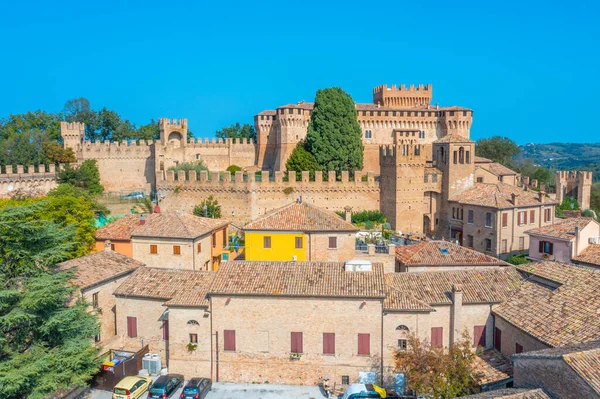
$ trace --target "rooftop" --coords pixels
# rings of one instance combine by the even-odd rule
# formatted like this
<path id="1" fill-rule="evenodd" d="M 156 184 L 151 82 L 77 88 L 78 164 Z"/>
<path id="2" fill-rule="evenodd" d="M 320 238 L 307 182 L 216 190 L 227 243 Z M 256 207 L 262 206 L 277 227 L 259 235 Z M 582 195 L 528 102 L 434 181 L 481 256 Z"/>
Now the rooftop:
<path id="1" fill-rule="evenodd" d="M 504 388 L 506 389 L 495 390 L 467 396 L 461 397 L 464 399 L 552 399 L 541 389 L 528 389 L 524 388 L 520 389 L 510 388 Z"/>
<path id="2" fill-rule="evenodd" d="M 509 266 L 509 264 L 499 259 L 482 253 L 460 245 L 444 241 L 428 241 L 404 246 L 400 246 L 396 248 L 396 258 L 401 264 L 409 266 L 456 266 L 469 265 L 473 266 L 477 265 L 494 266 Z"/>
<path id="3" fill-rule="evenodd" d="M 199 217 L 191 214 L 176 212 L 170 212 L 166 213 L 157 213 L 146 216 L 143 224 L 139 224 L 130 235 L 137 237 L 159 237 L 178 238 L 193 239 L 210 233 L 214 230 L 225 226 L 229 224 L 227 220 Z"/>
<path id="4" fill-rule="evenodd" d="M 511 360 L 495 349 L 488 349 L 478 354 L 474 359 L 473 367 L 474 371 L 473 379 L 478 386 L 483 386 L 500 382 L 513 377 L 513 366 Z"/>
<path id="5" fill-rule="evenodd" d="M 539 235 L 547 237 L 551 237 L 564 240 L 573 240 L 576 238 L 575 233 L 576 228 L 582 229 L 592 223 L 597 223 L 592 218 L 581 217 L 577 218 L 573 218 L 557 220 L 555 224 L 532 229 L 525 231 L 527 234 L 534 235 Z"/>
<path id="6" fill-rule="evenodd" d="M 475 157 L 475 164 L 492 163 L 493 163 L 493 161 L 487 158 L 476 156 Z"/>
<path id="7" fill-rule="evenodd" d="M 538 193 L 533 191 L 526 191 L 518 187 L 500 182 L 490 184 L 482 183 L 475 183 L 474 186 L 450 198 L 449 201 L 457 202 L 461 204 L 487 207 L 491 208 L 504 209 L 517 207 L 538 206 L 541 204 Z M 549 198 L 545 197 L 543 204 L 557 204 L 558 202 Z M 513 204 L 512 194 L 518 195 L 517 205 Z"/>
<path id="8" fill-rule="evenodd" d="M 127 296 L 160 300 L 166 301 L 167 305 L 176 306 L 205 307 L 209 305 L 205 297 L 215 277 L 215 273 L 206 271 L 177 270 L 173 269 L 143 267 L 138 269 L 124 282 L 115 290 L 114 296 Z"/>
<path id="9" fill-rule="evenodd" d="M 474 142 L 467 137 L 466 137 L 456 134 L 451 134 L 440 138 L 433 142 L 434 143 L 472 143 Z"/>
<path id="10" fill-rule="evenodd" d="M 471 109 L 459 106 L 444 106 L 446 107 L 430 105 L 416 105 L 412 107 L 404 106 L 391 106 L 391 107 L 369 103 L 356 103 L 355 106 L 358 111 L 471 111 Z M 298 109 L 311 110 L 315 107 L 313 102 L 299 102 L 294 104 L 292 103 L 278 106 L 277 109 L 287 108 Z M 264 110 L 256 115 L 276 115 L 278 111 L 274 110 Z"/>
<path id="11" fill-rule="evenodd" d="M 512 292 L 524 283 L 524 278 L 513 266 L 501 269 L 445 271 L 421 273 L 386 273 L 385 278 L 386 285 L 390 288 L 395 290 L 405 297 L 397 295 L 390 300 L 386 299 L 385 306 L 387 310 L 396 311 L 426 310 L 426 306 L 435 305 L 451 305 L 452 285 L 460 285 L 463 293 L 463 303 L 499 303 L 509 298 Z"/>
<path id="12" fill-rule="evenodd" d="M 124 275 L 145 264 L 113 251 L 102 251 L 88 255 L 58 264 L 58 271 L 74 271 L 74 276 L 70 281 L 81 289 L 95 285 L 115 277 Z"/>
<path id="13" fill-rule="evenodd" d="M 294 202 L 274 210 L 264 215 L 249 223 L 245 226 L 244 230 L 279 231 L 302 231 L 306 232 L 317 231 L 359 231 L 357 227 L 347 222 L 335 213 L 321 209 L 309 204 Z"/>
<path id="14" fill-rule="evenodd" d="M 517 172 L 514 171 L 503 165 L 499 163 L 493 162 L 489 163 L 481 164 L 478 166 L 480 167 L 487 170 L 493 174 L 497 176 L 513 175 L 517 175 Z"/>
<path id="15" fill-rule="evenodd" d="M 494 306 L 493 313 L 546 345 L 553 347 L 575 344 L 600 338 L 600 272 L 574 265 L 551 262 L 539 262 L 517 266 L 524 276 L 528 278 L 528 282 L 515 292 L 503 303 Z M 545 281 L 553 282 L 555 286 L 546 285 Z"/>
<path id="16" fill-rule="evenodd" d="M 379 263 L 374 263 L 371 271 L 346 271 L 342 262 L 279 262 L 229 261 L 221 264 L 210 293 L 228 295 L 288 296 L 313 297 L 340 297 L 383 298 L 385 294 L 383 271 L 383 265 Z"/>
<path id="17" fill-rule="evenodd" d="M 600 266 L 600 244 L 589 244 L 589 246 L 585 249 L 577 256 L 572 259 L 579 262 L 591 265 Z"/>
<path id="18" fill-rule="evenodd" d="M 135 228 L 139 226 L 139 215 L 127 215 L 114 221 L 101 228 L 96 230 L 96 240 L 109 240 L 113 241 L 126 240 L 130 240 L 131 235 Z"/>

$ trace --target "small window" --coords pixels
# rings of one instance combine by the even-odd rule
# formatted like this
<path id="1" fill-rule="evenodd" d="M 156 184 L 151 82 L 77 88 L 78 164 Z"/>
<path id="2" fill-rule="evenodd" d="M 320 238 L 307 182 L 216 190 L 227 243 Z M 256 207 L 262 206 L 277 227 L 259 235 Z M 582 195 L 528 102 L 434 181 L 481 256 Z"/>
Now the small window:
<path id="1" fill-rule="evenodd" d="M 127 336 L 131 338 L 133 338 L 137 337 L 137 318 L 128 316 L 127 319 Z"/>
<path id="2" fill-rule="evenodd" d="M 349 385 L 349 376 L 342 375 L 344 376 L 341 377 L 341 381 L 342 385 Z"/>
<path id="3" fill-rule="evenodd" d="M 540 241 L 539 244 L 539 252 L 545 254 L 552 255 L 553 253 L 553 243 L 546 241 Z"/>
<path id="4" fill-rule="evenodd" d="M 472 235 L 467 235 L 467 247 L 473 248 L 474 238 L 474 236 Z"/>
<path id="5" fill-rule="evenodd" d="M 303 245 L 303 238 L 301 237 L 295 237 L 295 249 L 302 249 Z"/>
<path id="6" fill-rule="evenodd" d="M 491 212 L 487 212 L 486 215 L 486 221 L 485 226 L 488 227 L 492 227 L 492 214 Z"/>
<path id="7" fill-rule="evenodd" d="M 189 342 L 195 344 L 199 343 L 198 342 L 198 334 L 194 333 L 190 333 L 189 336 Z"/>
<path id="8" fill-rule="evenodd" d="M 114 251 L 115 251 L 115 244 L 111 243 L 111 250 Z"/>
<path id="9" fill-rule="evenodd" d="M 474 326 L 474 333 L 473 338 L 474 336 L 473 346 L 476 347 L 481 347 L 485 348 L 486 346 L 486 327 L 485 325 L 481 326 L 482 325 L 478 326 Z"/>
<path id="10" fill-rule="evenodd" d="M 329 249 L 336 249 L 337 247 L 337 237 L 329 237 Z"/>
<path id="11" fill-rule="evenodd" d="M 181 255 L 181 247 L 178 245 L 174 245 L 173 248 L 173 255 Z"/>
<path id="12" fill-rule="evenodd" d="M 199 243 L 197 245 L 197 253 L 201 253 L 202 251 L 202 245 L 203 244 Z"/>
<path id="13" fill-rule="evenodd" d="M 503 213 L 502 216 L 502 226 L 503 228 L 507 228 L 508 226 L 508 213 Z"/>
<path id="14" fill-rule="evenodd" d="M 483 183 L 484 179 L 483 177 L 479 176 L 476 178 L 477 183 Z"/>
<path id="15" fill-rule="evenodd" d="M 519 237 L 519 250 L 521 250 L 521 251 L 525 249 L 524 246 L 525 248 L 525 237 L 521 236 L 523 237 Z"/>
<path id="16" fill-rule="evenodd" d="M 520 354 L 518 353 L 523 353 L 524 351 L 524 350 L 523 346 L 518 343 L 516 343 L 515 348 L 515 353 Z"/>
<path id="17" fill-rule="evenodd" d="M 535 210 L 530 210 L 530 218 L 529 222 L 530 224 L 534 224 L 535 222 Z"/>
<path id="18" fill-rule="evenodd" d="M 158 254 L 158 250 L 157 245 L 150 245 L 150 254 Z"/>
<path id="19" fill-rule="evenodd" d="M 406 351 L 407 347 L 407 340 L 405 339 L 398 339 L 398 348 L 396 348 L 400 351 Z"/>
<path id="20" fill-rule="evenodd" d="M 291 352 L 294 353 L 303 353 L 303 336 L 302 332 L 291 332 Z"/>
<path id="21" fill-rule="evenodd" d="M 492 248 L 492 244 L 491 239 L 486 239 L 484 240 L 485 244 L 485 251 L 490 252 L 491 252 Z"/>
<path id="22" fill-rule="evenodd" d="M 468 222 L 469 224 L 473 224 L 474 222 L 474 211 L 472 210 L 468 210 Z"/>
<path id="23" fill-rule="evenodd" d="M 92 305 L 93 309 L 99 308 L 98 307 L 98 294 L 97 292 L 92 294 Z"/>
<path id="24" fill-rule="evenodd" d="M 189 320 L 187 323 L 187 325 L 191 325 L 198 326 L 200 325 L 198 321 L 191 319 L 193 320 Z"/>
<path id="25" fill-rule="evenodd" d="M 427 183 L 428 183 L 429 177 L 429 175 L 425 174 L 424 177 L 424 182 Z"/>
<path id="26" fill-rule="evenodd" d="M 102 335 L 99 334 L 95 335 L 94 339 L 95 343 L 97 343 L 101 342 L 101 336 Z"/>
<path id="27" fill-rule="evenodd" d="M 370 355 L 370 334 L 358 334 L 358 355 Z"/>
<path id="28" fill-rule="evenodd" d="M 435 183 L 438 181 L 438 176 L 439 175 L 435 174 L 433 175 L 432 176 L 432 182 Z"/>
<path id="29" fill-rule="evenodd" d="M 271 238 L 270 236 L 267 236 L 263 237 L 263 246 L 266 250 L 267 249 L 271 248 Z"/>
<path id="30" fill-rule="evenodd" d="M 442 347 L 443 345 L 443 327 L 432 327 L 431 330 L 431 346 L 434 347 Z"/>

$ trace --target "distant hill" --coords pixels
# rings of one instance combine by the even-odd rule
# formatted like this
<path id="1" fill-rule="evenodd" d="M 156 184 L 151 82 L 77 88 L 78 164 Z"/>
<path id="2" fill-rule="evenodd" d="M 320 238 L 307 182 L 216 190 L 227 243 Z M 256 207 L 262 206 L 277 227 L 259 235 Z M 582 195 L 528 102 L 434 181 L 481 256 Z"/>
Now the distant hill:
<path id="1" fill-rule="evenodd" d="M 597 175 L 600 170 L 600 143 L 592 143 L 588 144 L 576 143 L 564 143 L 534 144 L 533 143 L 520 146 L 521 152 L 515 159 L 520 160 L 530 159 L 536 164 L 549 168 L 557 170 L 590 170 L 595 172 L 594 180 L 600 179 L 600 175 Z"/>

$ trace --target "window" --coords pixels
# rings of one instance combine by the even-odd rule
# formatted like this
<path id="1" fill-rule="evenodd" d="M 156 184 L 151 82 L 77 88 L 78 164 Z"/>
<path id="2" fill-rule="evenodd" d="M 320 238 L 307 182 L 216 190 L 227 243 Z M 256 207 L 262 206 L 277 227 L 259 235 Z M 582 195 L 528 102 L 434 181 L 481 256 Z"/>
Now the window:
<path id="1" fill-rule="evenodd" d="M 235 330 L 224 330 L 224 350 L 227 351 L 235 351 L 236 349 L 235 334 Z"/>
<path id="2" fill-rule="evenodd" d="M 98 294 L 97 292 L 92 294 L 92 305 L 93 309 L 96 309 L 98 306 Z"/>
<path id="3" fill-rule="evenodd" d="M 157 254 L 158 252 L 158 250 L 157 245 L 150 245 L 150 254 Z"/>
<path id="4" fill-rule="evenodd" d="M 523 353 L 524 351 L 523 346 L 518 343 L 516 343 L 515 348 L 515 353 Z"/>
<path id="5" fill-rule="evenodd" d="M 400 351 L 406 351 L 407 347 L 407 340 L 405 339 L 398 339 L 398 345 L 397 349 Z"/>
<path id="6" fill-rule="evenodd" d="M 168 340 L 169 338 L 169 327 L 168 320 L 163 320 L 162 323 L 162 339 L 164 340 Z"/>
<path id="7" fill-rule="evenodd" d="M 491 239 L 487 239 L 487 237 L 484 241 L 485 245 L 485 251 L 490 252 L 492 249 L 492 244 Z"/>
<path id="8" fill-rule="evenodd" d="M 111 243 L 111 250 L 114 251 L 115 251 L 115 244 Z"/>
<path id="9" fill-rule="evenodd" d="M 431 330 L 431 346 L 434 347 L 442 347 L 443 345 L 443 327 L 432 327 Z"/>
<path id="10" fill-rule="evenodd" d="M 492 214 L 491 212 L 487 212 L 486 215 L 486 219 L 485 226 L 488 227 L 492 227 Z"/>
<path id="11" fill-rule="evenodd" d="M 474 211 L 472 210 L 468 210 L 468 222 L 469 224 L 473 224 L 474 222 Z"/>
<path id="12" fill-rule="evenodd" d="M 499 351 L 501 351 L 501 343 L 502 331 L 497 327 L 495 327 L 494 340 L 494 348 Z"/>
<path id="13" fill-rule="evenodd" d="M 476 347 L 480 346 L 481 347 L 485 348 L 486 346 L 486 327 L 485 325 L 483 326 L 474 326 L 474 332 L 473 336 L 474 336 L 473 346 Z"/>
<path id="14" fill-rule="evenodd" d="M 216 248 L 217 244 L 216 246 L 216 233 L 213 233 L 211 237 L 212 247 L 215 248 Z"/>
<path id="15" fill-rule="evenodd" d="M 181 247 L 178 245 L 174 245 L 173 248 L 173 255 L 181 255 Z"/>
<path id="16" fill-rule="evenodd" d="M 455 219 L 456 219 L 456 210 L 453 206 L 452 208 L 452 218 Z"/>
<path id="17" fill-rule="evenodd" d="M 468 164 L 472 163 L 470 161 L 470 151 L 466 151 L 466 163 Z"/>
<path id="18" fill-rule="evenodd" d="M 502 213 L 502 228 L 507 228 L 508 226 L 508 213 Z"/>
<path id="19" fill-rule="evenodd" d="M 187 325 L 190 325 L 199 326 L 199 322 L 195 320 L 191 319 L 193 320 L 189 320 L 187 323 Z"/>
<path id="20" fill-rule="evenodd" d="M 206 261 L 204 265 L 204 269 L 207 270 L 209 270 L 209 261 Z"/>
<path id="21" fill-rule="evenodd" d="M 429 175 L 425 174 L 424 177 L 424 182 L 427 183 L 428 183 L 429 177 Z"/>
<path id="22" fill-rule="evenodd" d="M 303 353 L 303 343 L 302 332 L 291 332 L 291 352 L 294 353 Z"/>
<path id="23" fill-rule="evenodd" d="M 370 334 L 358 334 L 358 355 L 370 355 Z"/>
<path id="24" fill-rule="evenodd" d="M 419 138 L 424 139 L 425 137 L 425 133 L 424 131 L 420 131 L 419 134 Z"/>
<path id="25" fill-rule="evenodd" d="M 438 179 L 438 175 L 437 174 L 433 174 L 435 175 L 432 175 L 432 182 L 435 183 L 436 183 Z"/>
<path id="26" fill-rule="evenodd" d="M 544 209 L 544 222 L 550 222 L 551 220 L 551 208 L 546 208 L 548 209 Z"/>
<path id="27" fill-rule="evenodd" d="M 323 333 L 323 354 L 335 355 L 335 333 Z"/>
<path id="28" fill-rule="evenodd" d="M 197 245 L 197 253 L 201 253 L 202 249 L 202 245 L 203 244 L 199 243 Z"/>
<path id="29" fill-rule="evenodd" d="M 337 247 L 337 237 L 329 237 L 329 249 L 336 249 Z"/>
<path id="30" fill-rule="evenodd" d="M 524 250 L 525 242 L 525 237 L 519 237 L 519 250 Z"/>
<path id="31" fill-rule="evenodd" d="M 295 237 L 295 248 L 298 249 L 302 249 L 303 245 L 303 238 L 301 237 Z"/>
<path id="32" fill-rule="evenodd" d="M 189 336 L 189 342 L 195 344 L 199 343 L 198 342 L 198 334 L 194 333 L 190 333 Z"/>
<path id="33" fill-rule="evenodd" d="M 501 242 L 501 249 L 502 253 L 506 253 L 508 252 L 507 249 L 507 240 L 505 239 L 504 238 Z"/>
<path id="34" fill-rule="evenodd" d="M 454 151 L 453 154 L 453 163 L 456 164 L 457 164 L 457 151 Z"/>
<path id="35" fill-rule="evenodd" d="M 530 218 L 529 222 L 530 224 L 534 224 L 535 222 L 535 212 L 534 210 L 530 210 Z"/>
<path id="36" fill-rule="evenodd" d="M 552 255 L 553 253 L 553 243 L 546 241 L 540 241 L 539 244 L 539 251 L 540 253 Z"/>
<path id="37" fill-rule="evenodd" d="M 342 385 L 349 385 L 349 376 L 344 376 L 344 374 L 341 378 L 342 382 Z"/>
<path id="38" fill-rule="evenodd" d="M 96 344 L 97 343 L 101 342 L 101 336 L 102 335 L 98 334 L 94 336 L 94 340 Z"/>
<path id="39" fill-rule="evenodd" d="M 266 250 L 267 249 L 271 248 L 271 238 L 270 236 L 267 236 L 263 237 L 263 246 Z"/>
<path id="40" fill-rule="evenodd" d="M 474 238 L 474 236 L 472 235 L 467 235 L 467 247 L 473 248 Z"/>
<path id="41" fill-rule="evenodd" d="M 527 211 L 521 211 L 523 212 L 518 212 L 518 225 L 521 226 L 527 224 Z"/>
<path id="42" fill-rule="evenodd" d="M 476 176 L 476 182 L 479 183 L 483 183 L 484 179 L 482 176 L 478 176 L 477 178 Z"/>
<path id="43" fill-rule="evenodd" d="M 137 337 L 137 318 L 128 316 L 127 319 L 127 336 L 131 338 L 133 338 Z"/>
<path id="44" fill-rule="evenodd" d="M 366 139 L 371 139 L 372 137 L 372 131 L 370 130 L 366 130 L 364 133 L 365 140 Z"/>

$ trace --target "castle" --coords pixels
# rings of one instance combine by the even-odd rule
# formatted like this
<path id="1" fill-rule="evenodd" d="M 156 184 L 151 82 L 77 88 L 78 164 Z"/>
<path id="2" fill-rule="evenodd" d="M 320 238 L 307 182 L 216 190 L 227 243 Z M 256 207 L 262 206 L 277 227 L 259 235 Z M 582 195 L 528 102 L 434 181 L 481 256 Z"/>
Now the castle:
<path id="1" fill-rule="evenodd" d="M 308 172 L 284 174 L 285 162 L 299 141 L 305 138 L 313 107 L 312 103 L 300 102 L 261 112 L 254 117 L 257 134 L 256 143 L 245 140 L 187 139 L 188 127 L 187 120 L 159 119 L 160 137 L 159 141 L 120 142 L 90 142 L 84 140 L 84 124 L 61 122 L 61 133 L 65 146 L 73 149 L 79 162 L 89 159 L 97 160 L 102 183 L 108 192 L 154 191 L 158 193 L 163 209 L 181 209 L 189 211 L 212 193 L 222 206 L 222 216 L 242 224 L 298 198 L 323 208 L 340 211 L 349 206 L 355 210 L 376 209 L 383 211 L 393 228 L 405 233 L 430 234 L 459 240 L 468 239 L 469 223 L 464 221 L 464 212 L 477 212 L 489 223 L 486 208 L 469 198 L 492 195 L 496 202 L 488 205 L 502 218 L 502 196 L 513 208 L 540 205 L 539 213 L 556 202 L 554 198 L 534 200 L 529 186 L 537 187 L 537 182 L 526 179 L 510 169 L 486 159 L 475 157 L 474 142 L 469 139 L 473 113 L 470 109 L 456 106 L 444 107 L 431 105 L 432 85 L 407 86 L 381 85 L 373 89 L 373 104 L 356 104 L 358 122 L 363 132 L 364 168 L 350 179 L 348 172 L 328 172 L 325 181 L 322 172 L 317 172 L 311 181 Z M 583 210 L 588 207 L 591 188 L 591 172 L 557 172 L 557 198 L 560 202 L 564 196 L 576 196 Z M 46 190 L 56 185 L 51 172 L 45 168 L 28 167 L 27 173 L 15 173 L 8 168 L 0 177 L 0 195 L 7 195 L 5 180 L 28 182 L 41 179 Z M 178 164 L 201 160 L 212 172 L 173 172 L 168 169 Z M 224 170 L 231 165 L 237 165 L 245 169 L 232 175 Z M 501 241 L 492 245 L 486 241 L 482 246 L 500 252 Z M 496 192 L 490 194 L 488 185 L 496 186 Z"/>

